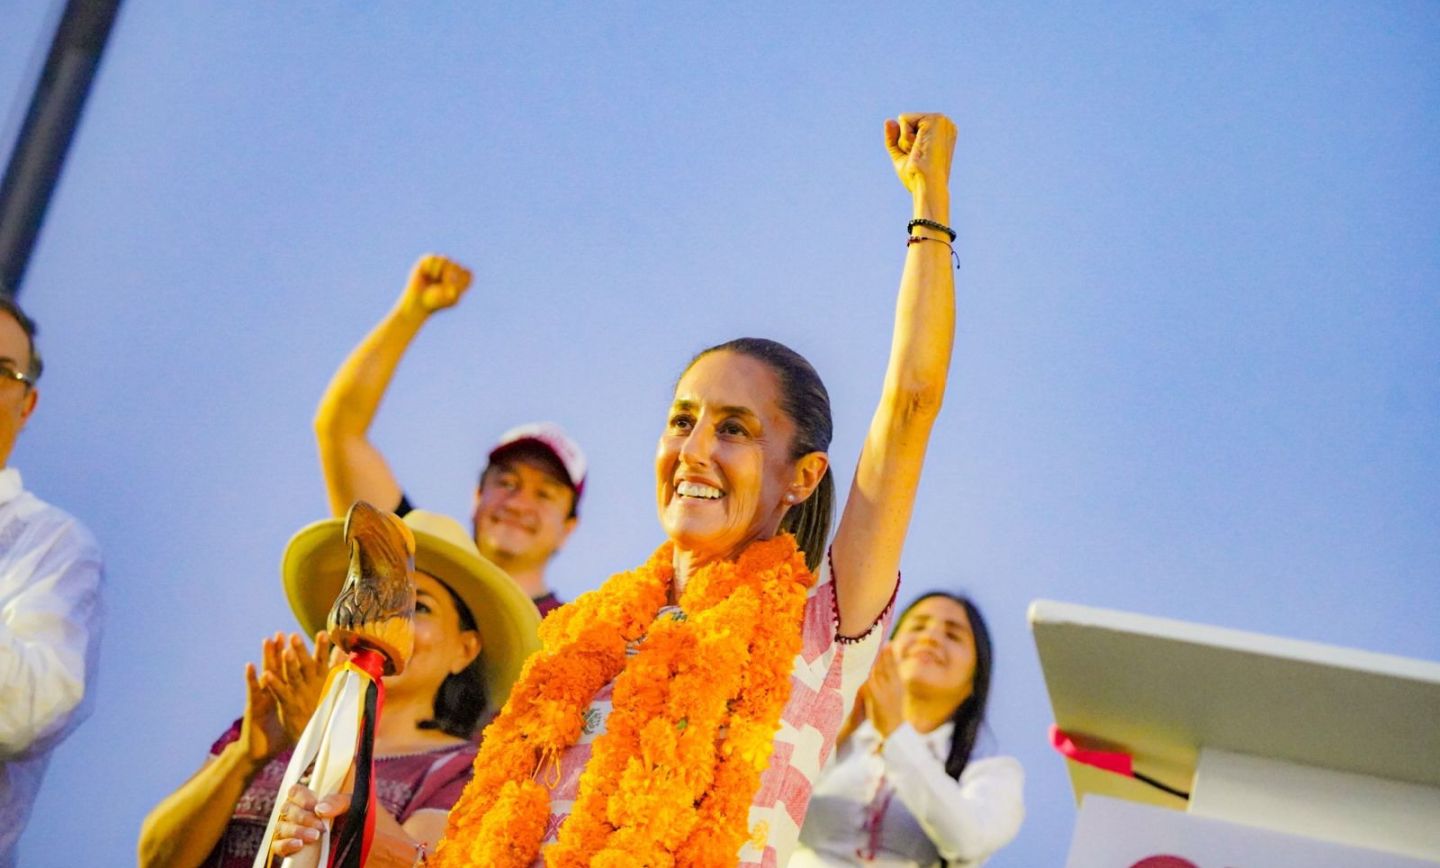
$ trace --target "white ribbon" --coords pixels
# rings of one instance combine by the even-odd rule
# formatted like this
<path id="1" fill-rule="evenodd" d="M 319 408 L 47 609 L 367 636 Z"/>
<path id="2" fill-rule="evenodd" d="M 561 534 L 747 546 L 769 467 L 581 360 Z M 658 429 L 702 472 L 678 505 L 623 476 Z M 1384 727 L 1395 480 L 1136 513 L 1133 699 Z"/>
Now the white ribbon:
<path id="1" fill-rule="evenodd" d="M 298 741 L 279 788 L 272 813 L 252 868 L 267 868 L 271 863 L 271 851 L 281 813 L 291 789 L 314 762 L 309 787 L 320 798 L 338 793 L 354 764 L 362 704 L 369 680 L 349 664 L 336 669 L 327 683 L 327 688 L 319 704 Z M 328 864 L 331 842 L 331 822 L 325 819 L 321 837 L 281 863 L 281 868 L 316 868 Z"/>

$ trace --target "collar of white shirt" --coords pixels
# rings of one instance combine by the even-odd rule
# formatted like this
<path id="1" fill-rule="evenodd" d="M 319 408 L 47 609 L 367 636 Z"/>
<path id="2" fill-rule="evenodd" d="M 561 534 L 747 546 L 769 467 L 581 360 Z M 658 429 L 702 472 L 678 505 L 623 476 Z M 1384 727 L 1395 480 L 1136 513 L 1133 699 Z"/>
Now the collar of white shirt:
<path id="1" fill-rule="evenodd" d="M 13 466 L 0 470 L 0 506 L 7 504 L 21 493 L 24 488 L 19 470 Z"/>

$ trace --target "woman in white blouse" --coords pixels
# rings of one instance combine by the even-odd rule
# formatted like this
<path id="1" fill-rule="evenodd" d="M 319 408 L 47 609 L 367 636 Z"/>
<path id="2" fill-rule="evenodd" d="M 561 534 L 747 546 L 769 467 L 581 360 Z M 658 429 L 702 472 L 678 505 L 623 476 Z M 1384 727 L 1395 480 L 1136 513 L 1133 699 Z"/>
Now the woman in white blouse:
<path id="1" fill-rule="evenodd" d="M 834 757 L 817 782 L 796 853 L 788 868 L 861 865 L 977 867 L 1016 836 L 1023 818 L 1023 769 L 1014 757 L 973 758 L 990 686 L 993 659 L 991 639 L 981 614 L 969 599 L 944 592 L 927 592 L 901 615 L 890 644 L 881 652 Z"/>

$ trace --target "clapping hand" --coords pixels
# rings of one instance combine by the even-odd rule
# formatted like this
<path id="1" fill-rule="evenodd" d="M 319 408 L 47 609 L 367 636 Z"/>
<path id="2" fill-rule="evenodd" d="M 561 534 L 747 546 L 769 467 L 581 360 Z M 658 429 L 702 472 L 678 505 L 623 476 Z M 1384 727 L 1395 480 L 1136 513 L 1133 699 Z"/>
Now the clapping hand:
<path id="1" fill-rule="evenodd" d="M 262 765 L 287 746 L 285 732 L 279 721 L 276 705 L 272 696 L 262 688 L 257 678 L 255 664 L 246 663 L 246 701 L 237 742 L 242 749 L 247 760 L 257 766 Z"/>
<path id="2" fill-rule="evenodd" d="M 327 633 L 323 631 L 317 634 L 314 652 L 307 650 L 304 640 L 296 633 L 287 638 L 282 632 L 266 638 L 262 644 L 262 670 L 258 682 L 274 703 L 277 717 L 288 743 L 292 745 L 298 740 L 318 704 L 331 664 L 331 643 Z"/>
<path id="3" fill-rule="evenodd" d="M 903 721 L 904 690 L 892 644 L 881 648 L 871 674 L 860 690 L 860 700 L 864 706 L 866 717 L 882 738 L 888 737 Z"/>

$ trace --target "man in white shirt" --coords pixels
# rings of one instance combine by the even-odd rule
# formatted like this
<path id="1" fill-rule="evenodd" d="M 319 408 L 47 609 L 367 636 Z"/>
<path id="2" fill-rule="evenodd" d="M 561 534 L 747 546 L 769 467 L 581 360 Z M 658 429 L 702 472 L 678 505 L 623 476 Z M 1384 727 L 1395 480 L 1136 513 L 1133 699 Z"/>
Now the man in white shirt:
<path id="1" fill-rule="evenodd" d="M 39 397 L 35 385 L 43 367 L 34 346 L 35 325 L 10 299 L 0 296 L 0 868 L 15 866 L 16 845 L 34 802 L 51 752 L 90 711 L 101 615 L 99 594 L 102 572 L 100 553 L 92 535 L 73 518 L 24 490 L 19 470 L 8 466 L 9 456 Z"/>

